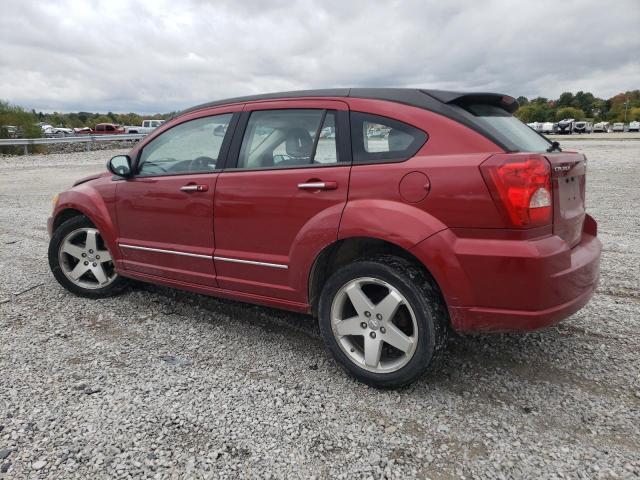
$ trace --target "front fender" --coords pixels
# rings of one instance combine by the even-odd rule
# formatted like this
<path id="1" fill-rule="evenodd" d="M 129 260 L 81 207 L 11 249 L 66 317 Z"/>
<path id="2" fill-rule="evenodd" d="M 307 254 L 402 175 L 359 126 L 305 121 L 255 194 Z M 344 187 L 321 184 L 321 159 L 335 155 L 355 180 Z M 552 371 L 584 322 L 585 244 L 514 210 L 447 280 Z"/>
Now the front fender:
<path id="1" fill-rule="evenodd" d="M 120 259 L 120 253 L 117 247 L 116 234 L 115 207 L 115 184 L 108 179 L 108 183 L 101 183 L 97 185 L 93 185 L 94 182 L 83 184 L 61 193 L 52 216 L 54 219 L 63 212 L 70 209 L 77 210 L 90 219 L 93 224 L 98 228 L 108 248 L 115 260 Z"/>
<path id="2" fill-rule="evenodd" d="M 381 239 L 397 245 L 407 250 L 434 234 L 447 228 L 443 223 L 425 211 L 415 206 L 392 200 L 384 200 L 365 199 L 350 201 L 347 205 L 343 214 L 337 239 L 343 239 L 353 237 L 365 237 Z"/>

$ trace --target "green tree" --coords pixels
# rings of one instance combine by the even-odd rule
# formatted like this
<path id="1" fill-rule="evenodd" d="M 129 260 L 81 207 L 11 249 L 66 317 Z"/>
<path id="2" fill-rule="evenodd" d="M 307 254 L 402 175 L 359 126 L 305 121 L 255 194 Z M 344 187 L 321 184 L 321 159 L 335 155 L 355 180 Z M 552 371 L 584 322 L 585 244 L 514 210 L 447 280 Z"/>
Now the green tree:
<path id="1" fill-rule="evenodd" d="M 564 119 L 571 118 L 577 120 L 581 120 L 585 118 L 585 113 L 581 110 L 577 108 L 573 107 L 566 107 L 560 108 L 555 112 L 555 117 L 557 121 Z"/>
<path id="2" fill-rule="evenodd" d="M 560 96 L 556 103 L 558 107 L 566 107 L 577 106 L 575 102 L 575 98 L 574 95 L 570 92 L 563 92 Z"/>

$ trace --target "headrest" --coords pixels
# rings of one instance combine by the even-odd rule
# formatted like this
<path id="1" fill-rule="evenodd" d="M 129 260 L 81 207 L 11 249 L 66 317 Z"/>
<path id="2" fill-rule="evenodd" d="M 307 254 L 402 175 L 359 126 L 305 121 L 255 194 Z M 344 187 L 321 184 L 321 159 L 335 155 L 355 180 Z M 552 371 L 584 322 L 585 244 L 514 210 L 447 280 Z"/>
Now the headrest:
<path id="1" fill-rule="evenodd" d="M 306 129 L 300 127 L 291 129 L 287 132 L 286 141 L 286 152 L 290 157 L 298 158 L 311 157 L 313 146 L 313 140 L 309 133 Z"/>

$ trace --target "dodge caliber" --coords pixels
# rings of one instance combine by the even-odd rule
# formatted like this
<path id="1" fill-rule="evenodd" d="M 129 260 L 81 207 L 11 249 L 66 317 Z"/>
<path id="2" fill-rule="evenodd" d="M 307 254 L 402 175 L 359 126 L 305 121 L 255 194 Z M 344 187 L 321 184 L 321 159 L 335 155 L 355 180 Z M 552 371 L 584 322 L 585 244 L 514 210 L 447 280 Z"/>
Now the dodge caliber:
<path id="1" fill-rule="evenodd" d="M 580 153 L 564 151 L 513 117 L 518 102 L 504 94 L 382 88 L 305 91 L 253 96 L 209 103 L 186 110 L 157 129 L 126 154 L 110 159 L 106 173 L 83 179 L 54 199 L 54 208 L 48 224 L 50 234 L 49 263 L 54 276 L 65 289 L 84 297 L 99 298 L 122 292 L 130 279 L 310 314 L 317 318 L 328 350 L 344 368 L 361 381 L 380 387 L 395 387 L 409 383 L 428 370 L 442 350 L 449 333 L 527 331 L 555 324 L 585 306 L 597 286 L 601 248 L 594 219 L 585 213 L 586 158 Z"/>

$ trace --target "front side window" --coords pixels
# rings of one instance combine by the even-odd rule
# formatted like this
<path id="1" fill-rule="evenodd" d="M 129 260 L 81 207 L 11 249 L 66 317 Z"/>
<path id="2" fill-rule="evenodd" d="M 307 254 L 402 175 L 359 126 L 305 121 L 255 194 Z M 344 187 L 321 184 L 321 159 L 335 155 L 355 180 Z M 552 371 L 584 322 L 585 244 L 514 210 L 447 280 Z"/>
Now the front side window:
<path id="1" fill-rule="evenodd" d="M 389 118 L 366 113 L 352 112 L 351 117 L 352 143 L 354 162 L 403 161 L 413 156 L 427 140 L 427 134 L 419 129 L 399 121 Z"/>
<path id="2" fill-rule="evenodd" d="M 244 135 L 238 161 L 238 168 L 250 169 L 269 168 L 286 168 L 335 164 L 339 161 L 336 144 L 336 133 L 335 112 L 331 111 L 306 109 L 262 110 L 253 112 L 250 117 Z"/>
<path id="3" fill-rule="evenodd" d="M 141 153 L 138 174 L 143 176 L 169 175 L 200 172 L 209 172 L 215 170 L 224 137 L 215 133 L 221 128 L 226 131 L 233 114 L 224 114 L 187 121 L 164 132 L 145 146 Z"/>

